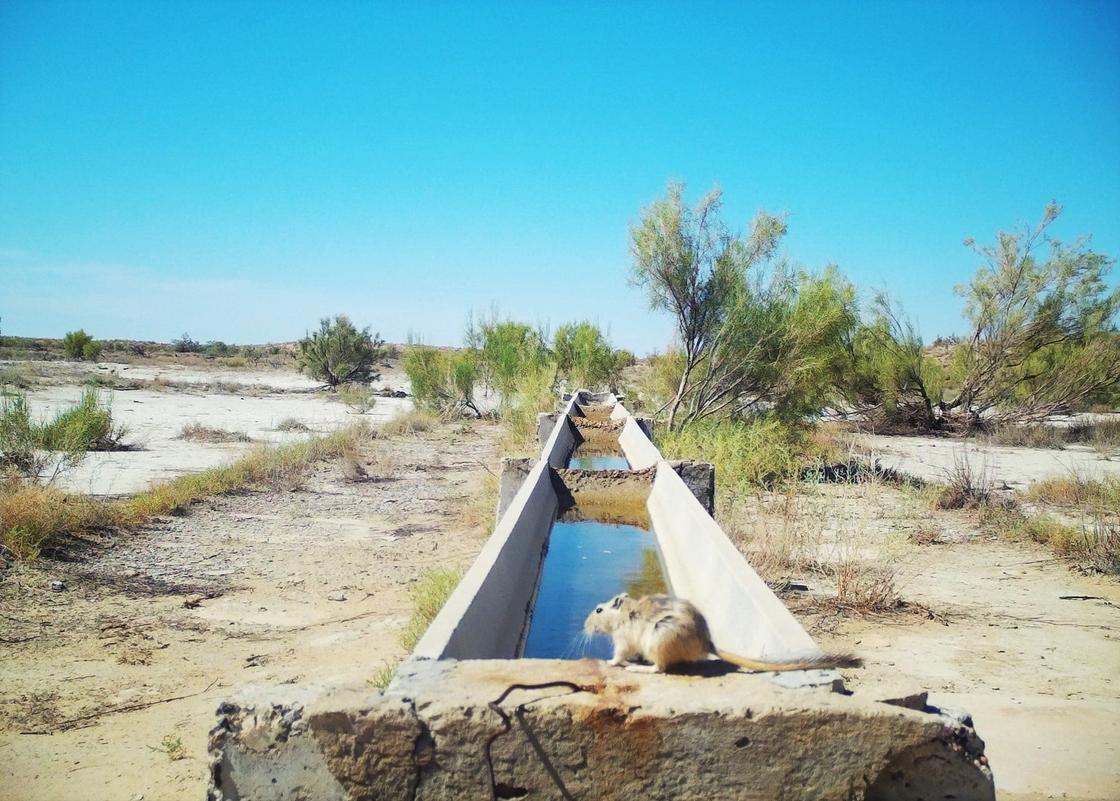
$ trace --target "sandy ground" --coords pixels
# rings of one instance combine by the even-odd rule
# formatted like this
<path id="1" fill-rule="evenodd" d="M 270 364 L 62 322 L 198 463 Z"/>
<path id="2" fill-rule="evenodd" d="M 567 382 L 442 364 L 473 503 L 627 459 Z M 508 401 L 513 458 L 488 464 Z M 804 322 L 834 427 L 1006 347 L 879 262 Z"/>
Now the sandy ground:
<path id="1" fill-rule="evenodd" d="M 846 684 L 854 691 L 886 699 L 928 689 L 930 704 L 968 710 L 973 715 L 978 733 L 986 741 L 1000 799 L 1014 801 L 1055 798 L 1097 801 L 1120 798 L 1120 583 L 1113 578 L 1082 576 L 1042 547 L 996 541 L 981 532 L 970 512 L 928 512 L 916 497 L 888 486 L 852 487 L 824 485 L 797 502 L 805 531 L 824 531 L 817 543 L 827 557 L 858 555 L 886 568 L 883 580 L 892 580 L 909 606 L 893 613 L 865 616 L 840 614 L 814 596 L 829 592 L 830 580 L 814 573 L 790 576 L 809 586 L 809 593 L 794 593 L 785 600 L 826 650 L 853 650 L 867 661 L 865 669 L 845 671 Z M 935 535 L 938 544 L 916 546 L 909 535 L 919 532 Z"/>
<path id="2" fill-rule="evenodd" d="M 384 662 L 394 662 L 405 655 L 397 637 L 411 611 L 407 588 L 426 568 L 467 566 L 482 544 L 483 536 L 458 515 L 464 500 L 478 494 L 482 463 L 495 469 L 497 428 L 478 423 L 444 427 L 442 431 L 374 442 L 366 455 L 373 480 L 356 484 L 343 481 L 337 464 L 323 464 L 305 491 L 233 495 L 196 506 L 190 513 L 109 542 L 84 544 L 64 556 L 11 566 L 0 575 L 0 677 L 0 794 L 4 799 L 97 800 L 202 798 L 205 786 L 205 741 L 218 703 L 246 682 L 367 681 Z M 181 737 L 184 759 L 173 760 L 159 748 L 166 737 Z M 53 580 L 65 581 L 66 592 L 50 592 Z M 113 710 L 157 702 L 136 711 Z"/>
<path id="3" fill-rule="evenodd" d="M 81 464 L 59 476 L 54 483 L 63 488 L 102 496 L 138 492 L 156 480 L 164 479 L 227 462 L 256 443 L 290 441 L 328 432 L 360 419 L 378 423 L 412 406 L 408 398 L 378 398 L 372 411 L 361 415 L 324 393 L 269 392 L 261 395 L 201 394 L 177 391 L 105 390 L 102 395 L 110 402 L 115 423 L 127 427 L 125 442 L 131 450 L 89 453 Z M 78 386 L 36 389 L 26 393 L 34 414 L 46 418 L 76 402 L 82 391 Z M 248 435 L 253 442 L 205 443 L 186 441 L 178 438 L 183 426 L 193 423 Z M 309 433 L 277 431 L 277 425 L 288 418 L 300 421 L 310 429 Z M 288 382 L 303 380 L 298 375 L 276 372 Z M 248 383 L 252 373 L 236 373 L 239 383 Z"/>
<path id="4" fill-rule="evenodd" d="M 930 481 L 943 483 L 959 461 L 966 460 L 976 470 L 986 475 L 998 486 L 1005 484 L 1009 489 L 1024 490 L 1032 483 L 1047 477 L 1076 475 L 1088 478 L 1098 478 L 1106 474 L 1120 475 L 1120 454 L 1100 452 L 1088 446 L 1072 445 L 1060 450 L 983 445 L 974 441 L 945 438 L 875 435 L 861 434 L 856 440 L 884 466 Z"/>
<path id="5" fill-rule="evenodd" d="M 426 434 L 374 441 L 365 455 L 373 481 L 345 483 L 336 464 L 322 464 L 304 491 L 250 492 L 198 504 L 187 514 L 108 541 L 89 541 L 33 562 L 0 569 L 0 799 L 199 799 L 205 785 L 205 740 L 217 703 L 248 682 L 366 681 L 381 665 L 404 656 L 397 636 L 412 607 L 406 589 L 426 568 L 469 564 L 484 540 L 459 510 L 479 489 L 484 464 L 494 470 L 498 432 L 493 425 L 466 422 Z M 986 742 L 1002 800 L 1057 798 L 1103 801 L 1120 795 L 1120 581 L 1079 575 L 1041 547 L 997 542 L 982 532 L 970 512 L 933 512 L 916 495 L 882 484 L 805 486 L 791 498 L 768 498 L 769 514 L 748 514 L 749 526 L 781 534 L 791 548 L 810 549 L 823 562 L 854 560 L 877 566 L 910 606 L 871 617 L 838 613 L 828 602 L 834 579 L 813 571 L 791 576 L 810 590 L 788 594 L 786 600 L 826 648 L 856 650 L 869 665 L 846 676 L 850 688 L 882 697 L 929 689 L 931 703 L 968 709 Z M 173 439 L 187 421 L 244 432 L 264 442 L 282 439 L 275 423 L 292 416 L 323 432 L 357 418 L 349 409 L 270 371 L 256 377 L 263 391 L 248 395 L 139 390 L 114 392 L 114 411 L 148 450 L 94 456 L 70 486 L 112 493 L 138 489 L 151 480 L 231 459 L 244 446 L 196 445 Z M 1020 489 L 1039 478 L 1075 469 L 1114 470 L 1118 465 L 1087 449 L 973 448 L 982 451 L 995 480 Z M 947 440 L 876 436 L 867 441 L 886 463 L 940 481 L 964 445 Z M 48 409 L 77 397 L 77 388 L 45 386 L 29 393 L 35 408 Z M 167 738 L 181 737 L 184 759 L 171 759 L 160 745 Z M 387 417 L 396 407 L 384 400 L 369 417 Z M 214 372 L 195 370 L 199 383 L 212 383 Z M 248 370 L 225 380 L 251 384 Z M 66 592 L 49 591 L 54 580 L 65 581 Z"/>

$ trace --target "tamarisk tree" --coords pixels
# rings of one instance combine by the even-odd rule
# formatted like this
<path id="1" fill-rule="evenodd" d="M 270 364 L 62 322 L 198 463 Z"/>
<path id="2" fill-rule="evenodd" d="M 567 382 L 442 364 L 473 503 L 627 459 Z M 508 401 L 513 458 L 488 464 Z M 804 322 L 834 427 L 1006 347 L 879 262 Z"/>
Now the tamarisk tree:
<path id="1" fill-rule="evenodd" d="M 782 218 L 760 211 L 746 236 L 731 233 L 720 218 L 722 193 L 714 188 L 693 209 L 684 204 L 682 184 L 671 183 L 665 196 L 648 207 L 631 231 L 632 283 L 646 290 L 652 308 L 669 312 L 675 317 L 680 370 L 676 391 L 658 413 L 668 410 L 668 425 L 673 431 L 691 421 L 715 415 L 740 416 L 763 408 L 793 416 L 816 412 L 833 394 L 834 377 L 842 373 L 847 360 L 844 344 L 858 320 L 854 289 L 832 268 L 819 277 L 795 272 L 773 259 L 787 228 Z"/>

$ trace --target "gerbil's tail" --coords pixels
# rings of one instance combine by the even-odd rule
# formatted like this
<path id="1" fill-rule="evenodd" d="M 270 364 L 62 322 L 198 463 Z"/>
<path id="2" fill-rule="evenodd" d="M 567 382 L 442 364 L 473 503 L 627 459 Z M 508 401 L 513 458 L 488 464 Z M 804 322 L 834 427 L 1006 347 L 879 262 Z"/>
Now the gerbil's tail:
<path id="1" fill-rule="evenodd" d="M 799 670 L 862 667 L 863 663 L 862 659 L 850 654 L 823 654 L 819 656 L 800 660 L 783 662 L 772 662 L 749 659 L 723 650 L 714 649 L 715 654 L 721 659 L 735 665 L 748 672 L 778 672 Z"/>

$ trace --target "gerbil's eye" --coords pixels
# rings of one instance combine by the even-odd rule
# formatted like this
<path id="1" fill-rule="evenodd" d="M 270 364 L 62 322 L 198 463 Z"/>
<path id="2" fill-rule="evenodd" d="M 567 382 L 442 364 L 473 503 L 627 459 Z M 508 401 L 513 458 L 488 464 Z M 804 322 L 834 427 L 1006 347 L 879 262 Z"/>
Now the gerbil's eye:
<path id="1" fill-rule="evenodd" d="M 595 612 L 598 614 L 602 613 L 603 609 L 601 606 L 595 609 Z"/>

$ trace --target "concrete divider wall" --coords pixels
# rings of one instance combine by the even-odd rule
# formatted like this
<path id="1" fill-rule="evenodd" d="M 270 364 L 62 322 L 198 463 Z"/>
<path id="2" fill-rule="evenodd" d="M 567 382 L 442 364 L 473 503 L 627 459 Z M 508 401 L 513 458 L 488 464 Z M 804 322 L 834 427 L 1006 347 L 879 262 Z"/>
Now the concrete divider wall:
<path id="1" fill-rule="evenodd" d="M 632 469 L 637 470 L 642 470 L 653 466 L 662 460 L 661 454 L 636 421 L 632 416 L 627 415 L 621 432 L 619 436 L 619 444 Z"/>
<path id="2" fill-rule="evenodd" d="M 574 396 L 566 405 L 535 466 L 531 469 L 477 558 L 414 649 L 413 655 L 419 658 L 446 659 L 516 658 L 526 631 L 543 555 L 559 502 L 551 482 L 550 467 L 565 467 L 578 435 L 567 418 L 576 401 Z"/>
<path id="3" fill-rule="evenodd" d="M 775 661 L 789 658 L 820 655 L 821 651 L 806 631 L 748 563 L 667 462 L 660 461 L 647 506 L 673 592 L 695 604 L 706 617 L 714 641 L 719 648 L 747 657 Z"/>

